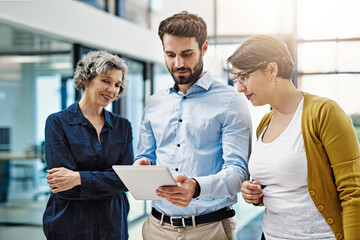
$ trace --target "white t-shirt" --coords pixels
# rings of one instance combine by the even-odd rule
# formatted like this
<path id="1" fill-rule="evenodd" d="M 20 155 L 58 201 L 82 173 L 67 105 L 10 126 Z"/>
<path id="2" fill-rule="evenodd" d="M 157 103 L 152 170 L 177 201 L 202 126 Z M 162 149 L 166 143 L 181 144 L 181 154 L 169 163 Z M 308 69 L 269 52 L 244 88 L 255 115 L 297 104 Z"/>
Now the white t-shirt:
<path id="1" fill-rule="evenodd" d="M 265 212 L 262 227 L 267 240 L 278 239 L 336 239 L 334 234 L 329 226 L 316 208 L 308 192 L 307 177 L 307 162 L 301 128 L 301 118 L 303 106 L 303 99 L 299 105 L 290 123 L 281 135 L 273 141 L 269 143 L 263 143 L 261 139 L 266 129 L 266 127 L 255 144 L 249 162 L 249 170 L 253 179 L 266 186 L 263 190 L 264 195 L 263 200 L 265 207 Z"/>

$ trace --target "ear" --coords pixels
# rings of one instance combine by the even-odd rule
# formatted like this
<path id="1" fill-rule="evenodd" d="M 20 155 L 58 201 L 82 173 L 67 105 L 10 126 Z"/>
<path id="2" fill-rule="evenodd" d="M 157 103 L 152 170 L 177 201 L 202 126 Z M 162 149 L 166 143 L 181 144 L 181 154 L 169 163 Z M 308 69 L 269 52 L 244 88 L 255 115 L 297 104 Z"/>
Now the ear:
<path id="1" fill-rule="evenodd" d="M 267 67 L 269 71 L 272 76 L 276 77 L 278 72 L 278 66 L 276 62 L 270 62 Z"/>
<path id="2" fill-rule="evenodd" d="M 204 56 L 207 51 L 208 47 L 208 42 L 206 39 L 204 43 L 203 42 L 202 51 L 202 56 Z"/>

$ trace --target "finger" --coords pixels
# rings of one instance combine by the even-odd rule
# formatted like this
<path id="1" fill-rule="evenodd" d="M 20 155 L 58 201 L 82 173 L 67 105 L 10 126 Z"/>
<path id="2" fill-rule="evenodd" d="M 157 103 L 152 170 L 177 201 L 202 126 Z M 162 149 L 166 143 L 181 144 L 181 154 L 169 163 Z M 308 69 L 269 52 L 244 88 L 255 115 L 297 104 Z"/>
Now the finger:
<path id="1" fill-rule="evenodd" d="M 52 179 L 51 180 L 47 180 L 47 182 L 49 185 L 52 184 L 56 183 L 56 181 Z"/>
<path id="2" fill-rule="evenodd" d="M 264 195 L 262 194 L 248 194 L 247 193 L 246 198 L 250 200 L 254 200 L 258 199 Z"/>
<path id="3" fill-rule="evenodd" d="M 252 204 L 259 204 L 261 201 L 259 197 L 258 199 L 250 200 L 245 200 L 247 203 Z"/>
<path id="4" fill-rule="evenodd" d="M 160 186 L 157 190 L 161 192 L 163 192 L 169 194 L 181 193 L 182 192 L 180 187 L 174 187 Z"/>
<path id="5" fill-rule="evenodd" d="M 47 170 L 47 172 L 52 173 L 57 172 L 63 169 L 66 169 L 62 167 L 58 168 L 54 168 Z"/>
<path id="6" fill-rule="evenodd" d="M 243 185 L 241 189 L 241 192 L 249 194 L 253 193 L 257 194 L 262 193 L 262 189 L 260 185 L 253 185 L 251 186 L 253 187 L 248 187 Z M 255 187 L 252 186 L 257 186 Z"/>
<path id="7" fill-rule="evenodd" d="M 245 181 L 242 186 L 245 188 L 250 189 L 258 189 L 260 187 L 261 190 L 261 185 L 259 183 L 255 184 L 252 182 L 248 181 L 248 182 L 245 183 Z"/>
<path id="8" fill-rule="evenodd" d="M 151 161 L 148 159 L 144 157 L 140 159 L 140 165 L 151 165 Z"/>
<path id="9" fill-rule="evenodd" d="M 170 202 L 175 205 L 183 207 L 187 207 L 189 204 L 191 200 L 192 199 L 166 199 Z"/>
<path id="10" fill-rule="evenodd" d="M 56 193 L 61 192 L 60 189 L 56 188 L 55 188 L 51 190 L 53 191 L 51 192 Z"/>
<path id="11" fill-rule="evenodd" d="M 159 191 L 156 191 L 157 195 L 168 200 L 169 201 L 183 201 L 188 199 L 189 198 L 186 194 L 178 193 L 171 193 Z"/>
<path id="12" fill-rule="evenodd" d="M 188 203 L 181 202 L 175 201 L 171 201 L 171 203 L 177 206 L 183 207 L 187 207 L 188 205 Z"/>
<path id="13" fill-rule="evenodd" d="M 186 180 L 187 179 L 189 178 L 184 174 L 180 174 L 174 177 L 174 178 L 176 182 L 182 182 Z"/>

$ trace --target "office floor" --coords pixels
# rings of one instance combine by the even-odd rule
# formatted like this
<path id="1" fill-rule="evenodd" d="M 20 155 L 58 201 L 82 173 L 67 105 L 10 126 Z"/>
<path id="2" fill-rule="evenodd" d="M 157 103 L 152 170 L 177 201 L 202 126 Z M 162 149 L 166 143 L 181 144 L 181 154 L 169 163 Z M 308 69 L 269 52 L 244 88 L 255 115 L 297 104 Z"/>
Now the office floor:
<path id="1" fill-rule="evenodd" d="M 42 216 L 47 202 L 49 189 L 44 178 L 38 175 L 36 183 L 30 179 L 24 181 L 10 180 L 7 193 L 7 201 L 0 202 L 0 239 L 9 240 L 17 240 L 21 239 L 30 240 L 44 240 L 45 238 L 42 229 Z M 237 223 L 236 235 L 238 240 L 256 240 L 260 239 L 261 233 L 261 227 L 262 213 L 263 209 L 251 206 L 245 203 L 239 197 L 239 203 L 234 206 L 236 212 L 235 219 Z M 145 217 L 129 224 L 129 240 L 141 240 L 141 228 Z M 133 209 L 137 207 L 135 202 Z M 5 187 L 1 186 L 3 191 Z"/>

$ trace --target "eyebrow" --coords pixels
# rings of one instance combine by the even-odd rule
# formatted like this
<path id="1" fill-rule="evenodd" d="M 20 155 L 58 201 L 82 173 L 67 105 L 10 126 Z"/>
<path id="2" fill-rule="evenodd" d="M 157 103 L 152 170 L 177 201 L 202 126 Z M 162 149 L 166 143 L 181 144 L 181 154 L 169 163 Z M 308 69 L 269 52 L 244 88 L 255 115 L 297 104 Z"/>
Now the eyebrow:
<path id="1" fill-rule="evenodd" d="M 188 49 L 181 51 L 181 53 L 190 52 L 194 51 L 194 49 Z M 171 51 L 165 50 L 165 53 L 173 53 L 175 52 Z"/>

